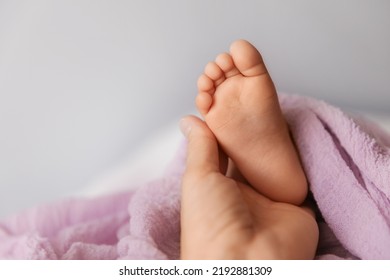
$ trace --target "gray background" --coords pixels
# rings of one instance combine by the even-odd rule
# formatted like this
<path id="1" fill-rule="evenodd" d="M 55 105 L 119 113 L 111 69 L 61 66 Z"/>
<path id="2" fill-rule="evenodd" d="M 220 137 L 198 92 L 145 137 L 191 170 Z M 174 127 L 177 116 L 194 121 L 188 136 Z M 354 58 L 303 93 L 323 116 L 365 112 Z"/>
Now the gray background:
<path id="1" fill-rule="evenodd" d="M 211 1 L 157 0 L 105 1 L 85 0 L 63 1 L 41 0 L 32 1 L 0 0 L 0 216 L 46 201 L 56 199 L 79 190 L 93 178 L 135 150 L 153 131 L 193 110 L 193 102 L 196 92 L 196 80 L 206 63 L 222 51 L 226 51 L 233 40 L 243 38 L 250 40 L 261 50 L 279 90 L 320 98 L 345 108 L 383 113 L 389 113 L 390 95 L 390 1 L 309 1 Z"/>

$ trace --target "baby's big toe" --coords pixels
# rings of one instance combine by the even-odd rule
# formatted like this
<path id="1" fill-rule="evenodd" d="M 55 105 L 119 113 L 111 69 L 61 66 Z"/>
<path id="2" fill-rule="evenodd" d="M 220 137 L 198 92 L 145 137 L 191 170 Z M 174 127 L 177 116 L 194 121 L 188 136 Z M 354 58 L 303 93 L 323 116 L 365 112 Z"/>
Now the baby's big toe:
<path id="1" fill-rule="evenodd" d="M 243 40 L 239 40 L 234 42 L 233 42 L 230 48 L 230 52 L 233 59 L 234 63 L 240 72 L 245 76 L 249 77 L 261 75 L 268 73 L 264 63 L 261 55 L 257 49 L 253 45 L 247 41 Z"/>

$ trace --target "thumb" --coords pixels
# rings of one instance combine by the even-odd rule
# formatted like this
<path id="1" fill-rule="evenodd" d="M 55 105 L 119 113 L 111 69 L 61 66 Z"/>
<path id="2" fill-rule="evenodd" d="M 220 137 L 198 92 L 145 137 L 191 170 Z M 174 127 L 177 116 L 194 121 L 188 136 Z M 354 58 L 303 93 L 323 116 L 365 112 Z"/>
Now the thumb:
<path id="1" fill-rule="evenodd" d="M 214 135 L 204 122 L 195 116 L 186 116 L 180 122 L 180 127 L 182 132 L 187 139 L 188 143 L 186 172 L 192 175 L 200 176 L 208 172 L 219 172 L 219 153 L 217 141 Z"/>

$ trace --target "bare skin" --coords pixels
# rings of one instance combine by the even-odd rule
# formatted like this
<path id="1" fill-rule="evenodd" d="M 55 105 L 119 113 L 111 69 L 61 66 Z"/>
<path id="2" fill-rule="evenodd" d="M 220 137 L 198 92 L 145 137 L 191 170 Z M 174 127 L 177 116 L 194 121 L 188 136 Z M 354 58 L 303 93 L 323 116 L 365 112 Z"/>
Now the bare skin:
<path id="1" fill-rule="evenodd" d="M 225 176 L 228 159 L 218 146 L 215 136 L 204 122 L 195 117 L 188 117 L 182 120 L 182 129 L 188 140 L 188 146 L 187 163 L 182 185 L 181 228 L 181 259 L 314 259 L 318 240 L 318 228 L 312 211 L 308 208 L 303 206 L 299 207 L 291 204 L 275 202 L 262 195 L 249 186 L 231 178 Z"/>
<path id="2" fill-rule="evenodd" d="M 240 40 L 231 44 L 230 53 L 223 53 L 218 56 L 215 61 L 206 65 L 204 72 L 198 79 L 198 95 L 196 100 L 197 108 L 203 117 L 224 151 L 232 160 L 247 181 L 252 186 L 261 194 L 271 200 L 299 205 L 305 200 L 308 190 L 306 178 L 301 166 L 298 154 L 290 137 L 287 125 L 283 117 L 274 85 L 258 50 L 247 41 Z"/>

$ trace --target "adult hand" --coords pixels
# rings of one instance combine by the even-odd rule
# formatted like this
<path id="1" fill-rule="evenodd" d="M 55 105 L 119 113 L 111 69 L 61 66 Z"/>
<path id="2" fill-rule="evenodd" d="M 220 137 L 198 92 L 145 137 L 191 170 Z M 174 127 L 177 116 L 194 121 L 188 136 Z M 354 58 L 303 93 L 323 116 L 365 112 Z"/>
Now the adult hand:
<path id="1" fill-rule="evenodd" d="M 315 255 L 318 239 L 318 228 L 313 214 L 307 207 L 298 207 L 290 204 L 274 202 L 258 193 L 249 186 L 226 176 L 227 158 L 219 149 L 216 139 L 205 123 L 196 117 L 191 116 L 184 118 L 181 122 L 181 128 L 188 141 L 187 165 L 182 184 L 181 229 L 181 259 L 312 259 Z"/>

